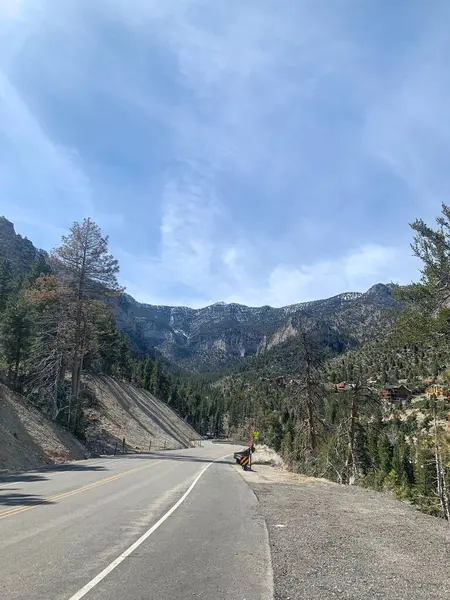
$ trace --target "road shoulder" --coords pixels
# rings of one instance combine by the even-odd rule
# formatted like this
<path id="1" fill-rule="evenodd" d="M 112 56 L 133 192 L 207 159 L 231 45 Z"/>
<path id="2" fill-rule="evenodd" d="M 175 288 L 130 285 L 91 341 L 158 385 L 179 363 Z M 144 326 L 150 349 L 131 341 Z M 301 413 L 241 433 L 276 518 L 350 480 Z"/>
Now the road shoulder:
<path id="1" fill-rule="evenodd" d="M 450 597 L 450 570 L 448 563 L 450 544 L 450 530 L 446 522 L 420 513 L 409 506 L 383 494 L 299 476 L 273 467 L 255 465 L 254 472 L 245 472 L 235 467 L 251 487 L 259 500 L 259 511 L 266 521 L 269 536 L 274 576 L 275 600 L 323 600 L 342 598 L 355 600 L 378 599 L 438 600 Z"/>

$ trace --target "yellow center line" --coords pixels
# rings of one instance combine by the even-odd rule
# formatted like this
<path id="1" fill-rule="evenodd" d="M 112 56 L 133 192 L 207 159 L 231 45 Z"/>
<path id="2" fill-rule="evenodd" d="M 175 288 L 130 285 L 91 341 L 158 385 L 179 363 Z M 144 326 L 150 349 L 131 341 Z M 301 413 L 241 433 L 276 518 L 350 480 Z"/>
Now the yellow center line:
<path id="1" fill-rule="evenodd" d="M 141 466 L 100 480 L 73 490 L 65 492 L 46 498 L 36 501 L 36 503 L 30 506 L 24 505 L 5 510 L 0 512 L 0 519 L 30 510 L 44 504 L 67 498 L 117 480 L 129 475 L 157 465 L 163 461 L 159 460 L 148 465 Z"/>

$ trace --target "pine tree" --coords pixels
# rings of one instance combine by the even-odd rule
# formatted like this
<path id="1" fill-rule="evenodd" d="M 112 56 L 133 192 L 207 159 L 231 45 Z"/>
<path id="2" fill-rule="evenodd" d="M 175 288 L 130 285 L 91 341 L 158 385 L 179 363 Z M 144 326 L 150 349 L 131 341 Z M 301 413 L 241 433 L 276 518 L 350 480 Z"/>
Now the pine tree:
<path id="1" fill-rule="evenodd" d="M 65 371 L 69 356 L 69 339 L 67 333 L 66 306 L 59 292 L 58 283 L 54 275 L 39 277 L 31 288 L 25 291 L 33 312 L 35 333 L 30 351 L 28 386 L 39 391 L 40 396 L 51 400 L 51 406 L 46 407 L 54 420 L 58 419 L 63 411 L 67 410 L 64 379 Z"/>
<path id="2" fill-rule="evenodd" d="M 9 298 L 12 293 L 14 289 L 14 281 L 12 268 L 10 263 L 8 260 L 0 261 L 0 316 L 5 311 Z"/>
<path id="3" fill-rule="evenodd" d="M 425 510 L 436 501 L 434 495 L 436 488 L 436 466 L 433 452 L 428 439 L 422 437 L 418 439 L 416 460 L 414 466 L 414 477 L 416 485 L 416 498 L 418 502 Z"/>
<path id="4" fill-rule="evenodd" d="M 101 372 L 107 375 L 112 374 L 113 366 L 119 361 L 120 355 L 120 336 L 116 326 L 115 320 L 113 314 L 108 312 L 103 318 L 100 318 L 97 327 L 97 352 L 100 363 L 99 367 Z"/>
<path id="5" fill-rule="evenodd" d="M 146 390 L 151 391 L 152 389 L 153 373 L 155 368 L 155 364 L 154 361 L 149 358 L 145 360 L 144 367 L 144 372 L 143 376 L 144 380 L 143 382 L 143 386 Z"/>
<path id="6" fill-rule="evenodd" d="M 31 266 L 30 272 L 28 276 L 28 284 L 32 286 L 36 283 L 37 279 L 41 277 L 52 275 L 52 270 L 50 265 L 47 259 L 43 255 L 39 254 L 37 258 L 33 262 Z"/>
<path id="7" fill-rule="evenodd" d="M 28 355 L 31 346 L 33 321 L 30 307 L 22 293 L 15 299 L 10 301 L 5 310 L 1 327 L 3 352 L 10 373 L 9 378 L 11 384 L 17 391 L 19 381 L 20 369 Z"/>
<path id="8" fill-rule="evenodd" d="M 131 381 L 133 372 L 133 355 L 131 346 L 128 338 L 123 332 L 119 332 L 117 346 L 118 350 L 117 357 L 117 361 L 115 367 L 117 373 L 119 377 L 127 381 Z"/>
<path id="9" fill-rule="evenodd" d="M 393 450 L 388 438 L 385 434 L 379 438 L 377 446 L 377 451 L 379 459 L 380 470 L 383 477 L 388 475 L 390 473 L 392 466 L 392 458 Z"/>
<path id="10" fill-rule="evenodd" d="M 283 456 L 288 460 L 292 452 L 292 438 L 291 433 L 289 429 L 287 429 L 284 435 L 282 443 L 282 452 Z"/>
<path id="11" fill-rule="evenodd" d="M 91 219 L 87 218 L 80 224 L 75 222 L 68 236 L 62 237 L 62 245 L 53 252 L 51 259 L 58 276 L 60 294 L 64 297 L 67 307 L 67 326 L 71 339 L 70 347 L 71 391 L 71 402 L 77 402 L 79 395 L 81 374 L 84 358 L 90 350 L 90 345 L 95 337 L 96 326 L 95 321 L 107 308 L 107 298 L 118 294 L 120 290 L 117 280 L 118 263 L 108 251 L 108 239 Z"/>

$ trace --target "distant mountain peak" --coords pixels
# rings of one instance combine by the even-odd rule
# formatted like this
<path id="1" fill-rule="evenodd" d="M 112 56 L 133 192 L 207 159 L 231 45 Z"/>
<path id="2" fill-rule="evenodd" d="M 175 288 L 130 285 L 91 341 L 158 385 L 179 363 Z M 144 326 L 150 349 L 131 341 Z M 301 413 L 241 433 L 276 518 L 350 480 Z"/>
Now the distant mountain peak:
<path id="1" fill-rule="evenodd" d="M 269 306 L 251 307 L 235 303 L 218 302 L 203 308 L 195 309 L 146 305 L 134 301 L 128 303 L 128 308 L 122 305 L 117 314 L 118 324 L 132 336 L 138 334 L 141 343 L 162 354 L 165 358 L 191 370 L 212 371 L 240 363 L 248 357 L 258 355 L 290 339 L 295 343 L 301 317 L 307 319 L 310 326 L 317 330 L 333 343 L 333 349 L 352 347 L 375 336 L 391 318 L 390 311 L 397 305 L 392 297 L 391 286 L 376 284 L 364 293 L 358 292 L 346 292 L 330 298 L 275 308 Z"/>
<path id="2" fill-rule="evenodd" d="M 366 294 L 381 293 L 391 293 L 393 285 L 391 284 L 377 283 L 372 286 L 365 292 Z"/>

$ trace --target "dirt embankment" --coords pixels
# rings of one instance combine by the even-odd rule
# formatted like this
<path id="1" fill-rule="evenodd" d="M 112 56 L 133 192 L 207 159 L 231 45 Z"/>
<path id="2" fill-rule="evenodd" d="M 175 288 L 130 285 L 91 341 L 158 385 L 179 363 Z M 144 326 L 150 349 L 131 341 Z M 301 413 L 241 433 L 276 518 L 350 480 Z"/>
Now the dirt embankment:
<path id="1" fill-rule="evenodd" d="M 86 436 L 88 448 L 96 452 L 105 453 L 113 452 L 116 445 L 121 449 L 124 437 L 127 451 L 147 451 L 151 449 L 179 449 L 189 447 L 192 441 L 200 439 L 199 434 L 174 412 L 169 406 L 155 398 L 152 394 L 131 384 L 105 376 L 89 376 L 83 379 L 89 401 L 86 413 L 89 423 Z"/>
<path id="2" fill-rule="evenodd" d="M 64 429 L 47 418 L 19 395 L 0 384 L 0 472 L 11 472 L 32 469 L 55 463 L 61 463 L 86 457 L 86 449 L 77 439 Z"/>
<path id="3" fill-rule="evenodd" d="M 84 445 L 60 425 L 54 423 L 19 395 L 0 384 L 0 473 L 33 469 L 47 465 L 82 459 L 91 454 L 112 454 L 115 450 L 122 452 L 122 439 L 125 439 L 125 452 L 186 448 L 200 438 L 196 431 L 165 404 L 154 397 L 148 392 L 133 385 L 104 376 L 88 376 L 83 378 L 85 397 L 86 441 Z"/>

